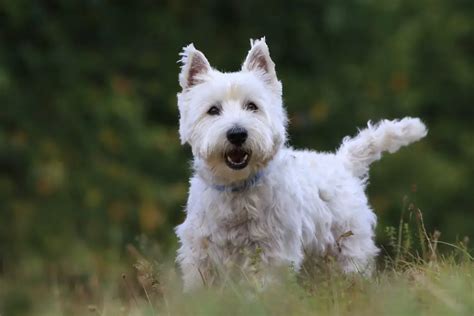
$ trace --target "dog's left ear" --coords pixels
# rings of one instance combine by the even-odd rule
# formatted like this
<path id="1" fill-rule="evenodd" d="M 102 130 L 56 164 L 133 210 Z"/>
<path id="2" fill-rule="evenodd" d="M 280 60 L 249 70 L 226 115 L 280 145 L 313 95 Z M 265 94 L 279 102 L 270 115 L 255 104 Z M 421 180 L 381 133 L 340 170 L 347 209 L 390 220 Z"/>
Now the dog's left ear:
<path id="1" fill-rule="evenodd" d="M 190 88 L 196 85 L 205 81 L 206 74 L 210 73 L 211 67 L 208 61 L 202 52 L 196 49 L 193 44 L 189 44 L 189 45 L 183 48 L 183 51 L 180 53 L 181 59 L 178 61 L 181 62 L 181 71 L 179 75 L 179 83 L 183 90 Z"/>
<path id="2" fill-rule="evenodd" d="M 260 74 L 266 83 L 270 84 L 274 84 L 278 82 L 275 69 L 275 65 L 270 57 L 269 50 L 264 37 L 258 40 L 251 40 L 251 48 L 242 67 L 242 70 L 250 71 L 254 71 Z"/>

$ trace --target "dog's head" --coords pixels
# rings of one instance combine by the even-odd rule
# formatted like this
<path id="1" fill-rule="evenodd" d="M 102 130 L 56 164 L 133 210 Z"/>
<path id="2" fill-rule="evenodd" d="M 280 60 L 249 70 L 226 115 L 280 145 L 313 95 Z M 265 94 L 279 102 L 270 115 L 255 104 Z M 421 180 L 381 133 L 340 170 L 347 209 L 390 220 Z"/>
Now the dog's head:
<path id="1" fill-rule="evenodd" d="M 221 182 L 231 182 L 245 179 L 266 165 L 274 156 L 286 140 L 286 128 L 287 120 L 286 113 L 282 105 L 282 86 L 276 75 L 275 66 L 269 55 L 269 51 L 264 39 L 251 41 L 251 48 L 239 72 L 225 73 L 213 69 L 204 55 L 191 44 L 185 47 L 181 55 L 182 69 L 178 79 L 183 90 L 178 95 L 178 104 L 180 115 L 180 125 L 179 130 L 181 141 L 191 145 L 196 164 L 202 166 Z"/>

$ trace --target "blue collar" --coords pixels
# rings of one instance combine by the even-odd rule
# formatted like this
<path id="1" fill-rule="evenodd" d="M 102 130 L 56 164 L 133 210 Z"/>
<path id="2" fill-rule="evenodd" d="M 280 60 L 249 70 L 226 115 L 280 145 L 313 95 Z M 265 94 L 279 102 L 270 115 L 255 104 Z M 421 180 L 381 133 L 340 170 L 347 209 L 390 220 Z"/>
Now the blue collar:
<path id="1" fill-rule="evenodd" d="M 245 190 L 249 189 L 256 185 L 258 182 L 262 177 L 264 173 L 263 170 L 259 170 L 255 175 L 247 179 L 237 183 L 233 184 L 226 185 L 212 184 L 211 187 L 216 190 L 220 192 L 241 192 Z"/>

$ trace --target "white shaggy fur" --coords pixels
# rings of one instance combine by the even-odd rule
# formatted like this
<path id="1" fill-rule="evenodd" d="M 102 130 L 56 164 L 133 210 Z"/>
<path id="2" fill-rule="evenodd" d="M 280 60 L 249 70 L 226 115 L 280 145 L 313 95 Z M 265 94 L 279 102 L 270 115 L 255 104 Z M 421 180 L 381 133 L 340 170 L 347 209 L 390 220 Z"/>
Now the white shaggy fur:
<path id="1" fill-rule="evenodd" d="M 282 102 L 282 86 L 278 79 L 265 40 L 251 41 L 251 48 L 241 70 L 233 73 L 223 73 L 211 68 L 205 56 L 192 45 L 185 47 L 182 56 L 182 70 L 178 78 L 183 91 L 177 95 L 180 117 L 179 133 L 182 142 L 192 145 L 194 174 L 191 178 L 186 220 L 175 229 L 181 244 L 177 259 L 182 269 L 185 291 L 213 283 L 234 271 L 250 272 L 256 255 L 264 271 L 261 281 L 266 282 L 273 279 L 275 268 L 292 266 L 298 271 L 306 255 L 323 257 L 328 254 L 334 256 L 342 271 L 370 273 L 378 250 L 373 241 L 376 218 L 369 205 L 364 190 L 370 164 L 379 159 L 384 151 L 392 152 L 425 136 L 427 132 L 423 123 L 417 118 L 406 118 L 392 121 L 384 120 L 363 130 L 354 138 L 346 137 L 336 154 L 294 150 L 285 146 L 287 118 Z M 248 130 L 248 137 L 242 148 L 252 153 L 248 165 L 241 170 L 234 170 L 225 163 L 225 153 L 233 147 L 226 137 L 227 130 L 238 125 Z M 219 107 L 219 115 L 209 115 L 208 110 L 213 106 Z M 259 110 L 251 111 L 245 106 L 251 101 Z"/>

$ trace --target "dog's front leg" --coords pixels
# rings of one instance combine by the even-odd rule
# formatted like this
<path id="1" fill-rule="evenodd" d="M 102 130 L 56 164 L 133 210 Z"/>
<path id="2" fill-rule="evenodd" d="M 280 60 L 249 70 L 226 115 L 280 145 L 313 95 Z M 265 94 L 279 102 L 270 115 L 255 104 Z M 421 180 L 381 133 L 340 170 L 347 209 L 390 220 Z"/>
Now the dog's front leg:
<path id="1" fill-rule="evenodd" d="M 218 275 L 215 266 L 210 257 L 208 238 L 186 234 L 181 237 L 181 246 L 178 251 L 178 255 L 177 260 L 180 266 L 183 275 L 184 287 L 184 292 L 189 292 L 203 287 L 207 287 L 216 283 Z"/>

